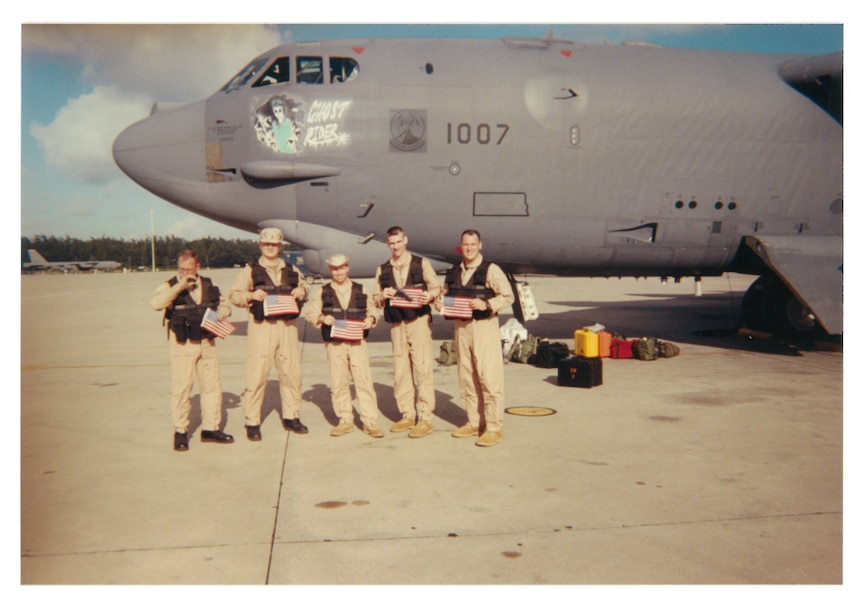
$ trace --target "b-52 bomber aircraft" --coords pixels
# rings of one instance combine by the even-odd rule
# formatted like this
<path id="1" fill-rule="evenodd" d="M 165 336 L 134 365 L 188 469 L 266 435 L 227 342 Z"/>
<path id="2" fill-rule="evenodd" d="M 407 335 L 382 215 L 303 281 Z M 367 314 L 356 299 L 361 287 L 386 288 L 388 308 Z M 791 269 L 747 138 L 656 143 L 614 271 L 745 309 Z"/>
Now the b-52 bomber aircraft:
<path id="1" fill-rule="evenodd" d="M 35 249 L 28 249 L 28 254 L 31 262 L 23 263 L 24 269 L 30 271 L 58 270 L 64 272 L 71 271 L 75 272 L 80 271 L 111 271 L 117 269 L 123 264 L 115 261 L 98 261 L 94 260 L 86 261 L 49 261 Z"/>
<path id="2" fill-rule="evenodd" d="M 338 250 L 351 256 L 352 276 L 369 277 L 389 255 L 384 241 L 386 228 L 399 224 L 416 239 L 416 249 L 440 271 L 459 258 L 456 249 L 461 231 L 471 226 L 481 232 L 488 257 L 509 272 L 583 276 L 701 277 L 736 272 L 759 276 L 742 301 L 744 327 L 770 332 L 842 334 L 842 53 L 807 56 L 671 49 L 645 44 L 588 44 L 547 38 L 539 39 L 468 40 L 370 39 L 284 44 L 258 56 L 207 100 L 166 109 L 156 104 L 150 116 L 122 132 L 113 145 L 114 160 L 130 178 L 159 197 L 201 215 L 249 231 L 278 226 L 288 241 L 302 248 L 307 267 L 325 275 L 324 258 Z"/>

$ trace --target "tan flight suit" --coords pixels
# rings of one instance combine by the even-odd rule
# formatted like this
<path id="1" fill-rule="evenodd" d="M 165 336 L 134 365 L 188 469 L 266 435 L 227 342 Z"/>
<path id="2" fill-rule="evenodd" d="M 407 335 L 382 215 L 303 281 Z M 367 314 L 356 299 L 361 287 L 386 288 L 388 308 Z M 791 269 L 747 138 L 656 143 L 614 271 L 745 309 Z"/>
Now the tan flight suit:
<path id="1" fill-rule="evenodd" d="M 488 300 L 492 310 L 490 318 L 475 320 L 454 319 L 454 324 L 457 353 L 460 392 L 468 417 L 468 424 L 481 430 L 483 419 L 486 431 L 502 432 L 505 399 L 503 354 L 497 313 L 505 307 L 513 304 L 514 298 L 509 281 L 504 272 L 493 262 L 486 272 L 486 286 L 496 294 Z M 468 267 L 461 263 L 461 283 L 469 287 L 474 272 L 484 259 L 481 255 Z M 479 412 L 484 407 L 484 418 Z"/>
<path id="2" fill-rule="evenodd" d="M 350 391 L 350 380 L 354 383 L 360 417 L 365 426 L 375 425 L 378 418 L 377 398 L 370 370 L 368 349 L 366 339 L 359 342 L 332 340 L 324 343 L 330 370 L 330 384 L 332 403 L 335 414 L 342 423 L 352 424 L 354 420 L 352 399 Z M 306 322 L 321 329 L 323 314 L 322 289 L 309 300 L 303 311 Z M 348 309 L 351 297 L 353 282 L 348 278 L 342 285 L 330 284 L 342 309 Z M 371 298 L 367 298 L 367 307 L 366 314 L 377 322 L 380 314 Z"/>
<path id="3" fill-rule="evenodd" d="M 173 331 L 168 330 L 171 372 L 171 415 L 176 432 L 185 433 L 189 424 L 190 398 L 196 375 L 199 383 L 202 420 L 201 429 L 205 431 L 219 431 L 222 416 L 222 392 L 219 361 L 214 339 L 202 339 L 198 341 L 187 340 L 182 343 L 178 341 Z M 168 307 L 183 290 L 179 281 L 172 287 L 167 280 L 157 288 L 151 298 L 150 303 L 154 310 L 161 311 Z M 200 275 L 196 288 L 190 291 L 191 298 L 199 305 L 203 300 Z M 224 299 L 220 299 L 217 311 L 230 310 L 230 306 Z"/>
<path id="4" fill-rule="evenodd" d="M 249 426 L 261 425 L 261 414 L 266 386 L 273 362 L 277 371 L 282 419 L 298 418 L 302 396 L 301 392 L 302 382 L 300 345 L 298 335 L 297 319 L 288 320 L 271 318 L 258 321 L 249 313 L 247 337 L 247 382 L 244 398 L 245 424 Z M 229 293 L 230 303 L 241 308 L 248 308 L 253 301 L 251 295 L 254 290 L 251 266 L 247 265 L 239 274 Z M 279 258 L 271 265 L 262 258 L 258 261 L 266 270 L 273 283 L 277 286 L 281 285 L 287 265 L 284 260 Z M 298 287 L 303 287 L 307 293 L 310 288 L 300 271 L 293 267 L 299 274 Z"/>
<path id="5" fill-rule="evenodd" d="M 390 333 L 394 360 L 394 393 L 399 412 L 406 418 L 418 421 L 432 422 L 435 405 L 435 394 L 433 374 L 434 353 L 430 315 L 426 314 L 413 320 L 391 323 Z M 440 295 L 442 285 L 428 259 L 422 258 L 423 281 L 433 301 Z M 403 288 L 409 275 L 412 254 L 406 250 L 400 261 L 389 260 L 397 287 Z M 383 308 L 385 304 L 380 283 L 381 265 L 376 271 L 376 290 L 373 297 L 377 307 Z M 415 406 L 415 383 L 417 392 L 417 402 Z"/>

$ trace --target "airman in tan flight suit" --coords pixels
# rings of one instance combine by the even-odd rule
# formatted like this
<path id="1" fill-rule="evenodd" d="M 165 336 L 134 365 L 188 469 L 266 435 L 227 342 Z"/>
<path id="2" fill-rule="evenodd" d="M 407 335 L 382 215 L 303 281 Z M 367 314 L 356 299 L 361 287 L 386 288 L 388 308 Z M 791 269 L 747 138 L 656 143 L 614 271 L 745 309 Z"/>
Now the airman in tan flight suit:
<path id="1" fill-rule="evenodd" d="M 247 344 L 247 383 L 244 395 L 245 419 L 247 438 L 252 441 L 261 441 L 261 412 L 266 386 L 273 363 L 277 371 L 282 419 L 285 430 L 298 434 L 308 434 L 308 428 L 301 423 L 299 416 L 301 400 L 302 375 L 297 320 L 302 302 L 307 299 L 310 288 L 302 273 L 281 258 L 283 234 L 278 228 L 264 228 L 259 235 L 261 256 L 257 262 L 246 266 L 239 274 L 229 293 L 229 300 L 235 306 L 249 309 Z M 284 314 L 273 313 L 271 306 L 267 306 L 270 296 L 292 296 L 297 305 L 297 309 Z"/>
<path id="2" fill-rule="evenodd" d="M 479 436 L 475 445 L 486 447 L 500 443 L 503 438 L 502 428 L 505 402 L 504 369 L 501 340 L 497 312 L 515 302 L 509 281 L 505 274 L 496 264 L 487 261 L 481 256 L 482 242 L 478 231 L 470 229 L 462 232 L 461 241 L 462 263 L 448 270 L 445 281 L 444 294 L 452 296 L 473 298 L 471 305 L 473 317 L 469 319 L 454 319 L 454 325 L 457 354 L 460 391 L 468 417 L 468 422 L 453 431 L 452 436 L 459 438 Z M 442 303 L 438 302 L 436 307 L 441 309 Z M 484 414 L 480 414 L 480 408 L 484 408 Z"/>
<path id="3" fill-rule="evenodd" d="M 387 230 L 387 243 L 392 254 L 391 258 L 377 269 L 374 297 L 376 305 L 384 309 L 384 319 L 392 325 L 390 331 L 394 360 L 394 394 L 402 418 L 390 427 L 390 431 L 395 433 L 410 430 L 409 437 L 414 438 L 424 437 L 433 431 L 433 413 L 435 406 L 435 394 L 433 376 L 433 362 L 434 354 L 431 327 L 431 304 L 440 294 L 441 284 L 428 259 L 413 255 L 407 251 L 408 238 L 398 225 Z M 403 289 L 407 289 L 414 295 L 406 296 Z M 404 306 L 394 306 L 395 301 Z"/>
<path id="4" fill-rule="evenodd" d="M 304 310 L 306 322 L 321 329 L 330 369 L 332 406 L 340 423 L 330 431 L 332 436 L 343 436 L 353 431 L 354 420 L 352 399 L 350 391 L 350 379 L 354 385 L 364 433 L 375 438 L 383 438 L 383 433 L 376 424 L 378 413 L 377 397 L 371 375 L 367 342 L 355 334 L 338 337 L 332 330 L 336 322 L 347 321 L 363 322 L 364 334 L 376 325 L 380 314 L 372 300 L 364 290 L 362 285 L 349 279 L 349 257 L 337 253 L 326 260 L 333 280 L 323 287 L 317 296 L 311 298 Z"/>
<path id="5" fill-rule="evenodd" d="M 190 397 L 196 374 L 199 381 L 202 417 L 201 442 L 232 443 L 234 438 L 220 430 L 222 415 L 222 392 L 219 361 L 215 345 L 215 335 L 203 329 L 201 325 L 204 312 L 209 308 L 215 309 L 219 319 L 227 319 L 231 313 L 231 308 L 209 278 L 198 276 L 200 265 L 194 252 L 186 249 L 178 257 L 178 275 L 158 287 L 152 296 L 150 302 L 155 311 L 166 310 L 165 318 L 169 324 L 169 339 L 171 374 L 171 414 L 175 429 L 174 440 L 174 451 L 188 451 L 188 429 L 190 410 Z"/>

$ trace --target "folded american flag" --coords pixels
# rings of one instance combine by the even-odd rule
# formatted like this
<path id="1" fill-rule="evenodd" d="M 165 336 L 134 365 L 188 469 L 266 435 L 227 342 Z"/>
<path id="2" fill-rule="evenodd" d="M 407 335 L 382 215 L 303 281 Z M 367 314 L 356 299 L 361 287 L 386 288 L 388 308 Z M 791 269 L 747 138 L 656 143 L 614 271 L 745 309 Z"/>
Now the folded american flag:
<path id="1" fill-rule="evenodd" d="M 401 290 L 398 290 L 398 295 L 390 299 L 390 306 L 400 308 L 409 308 L 416 309 L 423 306 L 419 303 L 420 295 L 423 290 L 419 288 L 406 288 Z M 399 293 L 401 291 L 408 297 L 405 297 Z"/>
<path id="2" fill-rule="evenodd" d="M 264 316 L 274 316 L 290 314 L 299 314 L 300 310 L 293 296 L 286 294 L 268 294 L 264 302 Z"/>
<path id="3" fill-rule="evenodd" d="M 208 308 L 203 317 L 201 327 L 223 339 L 230 335 L 235 329 L 235 325 L 226 319 L 218 319 L 218 314 L 215 310 Z"/>
<path id="4" fill-rule="evenodd" d="M 473 298 L 456 296 L 449 296 L 445 295 L 442 300 L 443 304 L 441 313 L 445 318 L 472 319 L 472 310 L 471 303 Z"/>
<path id="5" fill-rule="evenodd" d="M 336 339 L 348 341 L 359 341 L 363 340 L 364 334 L 364 320 L 347 320 L 337 319 L 331 329 L 331 337 Z"/>

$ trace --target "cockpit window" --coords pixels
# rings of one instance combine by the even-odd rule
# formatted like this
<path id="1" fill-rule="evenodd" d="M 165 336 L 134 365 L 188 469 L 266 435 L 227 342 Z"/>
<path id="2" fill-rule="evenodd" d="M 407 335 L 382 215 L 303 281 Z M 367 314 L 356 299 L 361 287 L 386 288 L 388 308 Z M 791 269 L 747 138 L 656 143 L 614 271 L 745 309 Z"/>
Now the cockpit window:
<path id="1" fill-rule="evenodd" d="M 242 87 L 250 81 L 266 62 L 268 58 L 258 58 L 249 64 L 244 68 L 224 86 L 221 90 L 227 93 Z"/>
<path id="2" fill-rule="evenodd" d="M 323 68 L 322 57 L 310 57 L 300 56 L 296 58 L 297 68 L 297 82 L 300 84 L 323 84 Z"/>
<path id="3" fill-rule="evenodd" d="M 299 56 L 295 58 L 296 74 L 296 81 L 300 84 L 324 84 L 324 71 L 323 56 Z M 286 83 L 291 81 L 290 57 L 277 57 L 254 82 L 253 87 L 261 87 Z M 353 79 L 359 74 L 359 64 L 354 59 L 347 57 L 330 57 L 328 64 L 331 83 L 342 83 Z M 268 62 L 268 58 L 258 58 L 245 67 L 224 86 L 221 90 L 227 93 L 245 86 L 249 82 L 261 71 L 264 65 Z"/>
<path id="4" fill-rule="evenodd" d="M 357 62 L 353 59 L 345 57 L 329 57 L 329 64 L 331 79 L 331 83 L 338 83 L 345 82 L 352 79 L 357 76 L 359 68 Z"/>
<path id="5" fill-rule="evenodd" d="M 253 87 L 259 87 L 278 84 L 285 83 L 290 81 L 290 68 L 289 57 L 280 57 L 263 73 L 253 85 Z"/>

